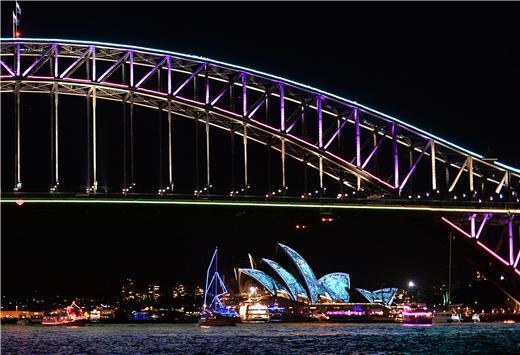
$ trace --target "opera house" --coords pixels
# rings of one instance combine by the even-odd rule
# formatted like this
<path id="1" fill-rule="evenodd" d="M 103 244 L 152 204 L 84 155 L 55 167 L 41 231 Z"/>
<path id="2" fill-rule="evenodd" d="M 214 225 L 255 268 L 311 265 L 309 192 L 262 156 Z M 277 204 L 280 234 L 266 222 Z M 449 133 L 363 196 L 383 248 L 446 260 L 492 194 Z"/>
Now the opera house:
<path id="1" fill-rule="evenodd" d="M 387 288 L 371 291 L 359 288 L 351 288 L 350 275 L 344 272 L 337 272 L 324 275 L 318 279 L 311 267 L 301 255 L 288 246 L 278 243 L 279 247 L 282 251 L 279 262 L 264 258 L 255 262 L 250 255 L 251 268 L 238 268 L 238 282 L 241 293 L 245 293 L 252 287 L 261 289 L 263 294 L 268 298 L 273 298 L 279 303 L 297 305 L 311 309 L 323 309 L 323 314 L 332 315 L 353 314 L 364 315 L 373 314 L 375 309 L 376 314 L 388 313 L 397 292 L 397 288 Z"/>

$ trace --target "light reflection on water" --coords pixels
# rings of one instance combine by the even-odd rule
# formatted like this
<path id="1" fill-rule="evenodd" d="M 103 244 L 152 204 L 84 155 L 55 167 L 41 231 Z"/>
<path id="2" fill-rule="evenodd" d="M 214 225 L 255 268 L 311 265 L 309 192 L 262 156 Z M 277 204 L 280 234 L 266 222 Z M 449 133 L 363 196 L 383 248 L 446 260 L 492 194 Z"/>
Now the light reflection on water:
<path id="1" fill-rule="evenodd" d="M 439 353 L 465 353 L 472 352 L 505 353 L 520 353 L 520 324 L 485 323 L 471 324 L 442 324 L 429 327 L 407 327 L 397 324 L 383 324 L 278 323 L 274 324 L 241 324 L 234 327 L 199 327 L 195 324 L 99 324 L 80 327 L 53 327 L 8 325 L 2 326 L 1 343 L 2 353 L 196 353 L 346 353 L 353 352 L 372 353 L 376 352 Z"/>

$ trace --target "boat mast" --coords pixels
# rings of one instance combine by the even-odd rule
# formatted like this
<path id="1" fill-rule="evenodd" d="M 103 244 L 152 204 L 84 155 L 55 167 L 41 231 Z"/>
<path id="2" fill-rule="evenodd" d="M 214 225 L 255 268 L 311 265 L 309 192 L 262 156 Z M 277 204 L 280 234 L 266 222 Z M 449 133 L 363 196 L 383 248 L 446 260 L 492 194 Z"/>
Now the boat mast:
<path id="1" fill-rule="evenodd" d="M 214 280 L 214 297 L 218 297 L 218 283 L 217 276 L 219 276 L 218 273 L 218 255 L 216 255 L 215 258 L 215 264 L 213 276 Z M 214 304 L 214 309 L 217 309 L 217 302 L 213 302 Z M 217 249 L 216 247 L 215 254 L 217 254 Z"/>
<path id="2" fill-rule="evenodd" d="M 448 307 L 451 306 L 451 278 L 452 258 L 452 238 L 453 238 L 451 233 L 450 231 L 449 238 L 449 265 L 448 284 L 448 295 L 447 299 Z"/>
<path id="3" fill-rule="evenodd" d="M 216 247 L 209 265 L 207 270 L 206 279 L 205 290 L 204 295 L 204 299 L 203 310 L 206 310 L 207 306 L 207 296 L 209 289 L 210 284 L 209 279 L 211 268 L 215 259 L 217 255 L 218 249 L 218 247 Z"/>

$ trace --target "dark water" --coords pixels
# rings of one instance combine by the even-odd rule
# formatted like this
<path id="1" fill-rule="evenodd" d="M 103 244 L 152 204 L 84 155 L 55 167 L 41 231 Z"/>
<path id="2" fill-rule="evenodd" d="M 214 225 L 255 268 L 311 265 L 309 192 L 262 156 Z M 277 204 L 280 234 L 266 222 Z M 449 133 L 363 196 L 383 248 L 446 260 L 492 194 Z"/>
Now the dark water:
<path id="1" fill-rule="evenodd" d="M 2 326 L 1 349 L 3 353 L 182 353 L 319 353 L 400 353 L 520 353 L 520 324 L 483 323 L 477 324 L 450 324 L 429 326 L 404 326 L 397 324 L 303 324 L 261 324 L 239 325 L 235 327 L 203 328 L 193 325 L 160 324 L 156 325 L 90 325 L 82 327 L 60 328 L 48 328 L 40 326 Z"/>

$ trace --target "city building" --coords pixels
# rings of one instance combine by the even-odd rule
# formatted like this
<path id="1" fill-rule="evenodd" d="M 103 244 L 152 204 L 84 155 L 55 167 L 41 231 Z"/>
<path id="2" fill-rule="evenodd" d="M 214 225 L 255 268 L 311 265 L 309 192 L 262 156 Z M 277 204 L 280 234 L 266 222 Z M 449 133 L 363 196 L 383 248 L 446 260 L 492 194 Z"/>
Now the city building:
<path id="1" fill-rule="evenodd" d="M 134 281 L 130 278 L 128 278 L 124 280 L 121 291 L 121 295 L 123 300 L 127 301 L 136 299 L 136 293 Z"/>
<path id="2" fill-rule="evenodd" d="M 147 295 L 149 300 L 157 301 L 160 297 L 160 285 L 156 284 L 149 284 L 147 290 Z"/>
<path id="3" fill-rule="evenodd" d="M 186 296 L 187 295 L 187 291 L 185 285 L 181 284 L 180 284 L 172 288 L 172 297 L 175 299 L 181 298 Z"/>

